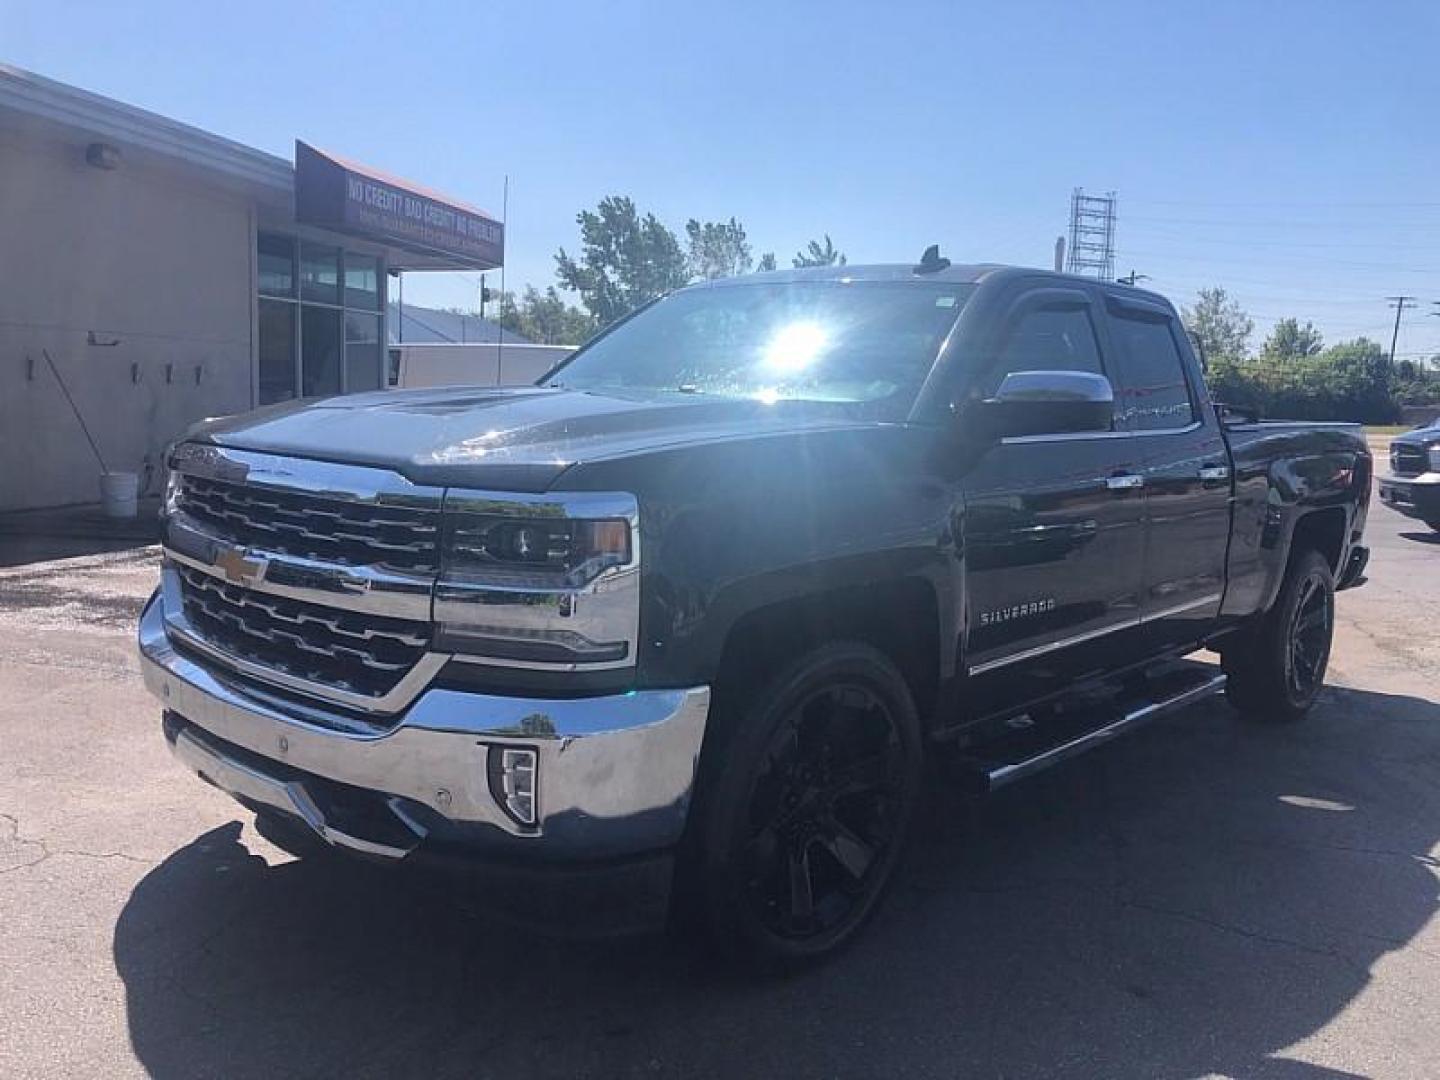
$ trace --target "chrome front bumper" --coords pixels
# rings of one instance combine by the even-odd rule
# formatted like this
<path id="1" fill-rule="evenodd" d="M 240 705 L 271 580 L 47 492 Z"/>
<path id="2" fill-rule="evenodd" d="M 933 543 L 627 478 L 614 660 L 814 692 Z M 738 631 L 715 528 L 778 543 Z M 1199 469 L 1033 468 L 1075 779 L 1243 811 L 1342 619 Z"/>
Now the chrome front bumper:
<path id="1" fill-rule="evenodd" d="M 1406 476 L 1386 475 L 1379 478 L 1378 484 L 1381 501 L 1392 509 L 1411 517 L 1428 521 L 1440 517 L 1440 472 L 1431 471 L 1423 474 Z"/>
<path id="2" fill-rule="evenodd" d="M 547 855 L 592 859 L 637 855 L 674 846 L 684 828 L 708 712 L 709 688 L 640 691 L 600 697 L 557 700 L 495 696 L 434 688 L 422 691 L 391 730 L 373 734 L 333 729 L 304 720 L 226 680 L 223 668 L 176 651 L 165 631 L 165 601 L 158 591 L 141 616 L 139 644 L 145 683 L 167 710 L 189 725 L 172 740 L 175 756 L 205 779 L 247 803 L 271 806 L 303 821 L 329 844 L 398 859 L 420 844 L 434 823 L 458 827 L 461 835 L 509 849 L 543 850 Z M 531 747 L 537 754 L 536 825 L 516 824 L 496 800 L 488 773 L 491 750 L 498 747 Z M 350 829 L 329 820 L 315 791 L 325 780 L 364 790 L 395 816 L 378 832 Z"/>

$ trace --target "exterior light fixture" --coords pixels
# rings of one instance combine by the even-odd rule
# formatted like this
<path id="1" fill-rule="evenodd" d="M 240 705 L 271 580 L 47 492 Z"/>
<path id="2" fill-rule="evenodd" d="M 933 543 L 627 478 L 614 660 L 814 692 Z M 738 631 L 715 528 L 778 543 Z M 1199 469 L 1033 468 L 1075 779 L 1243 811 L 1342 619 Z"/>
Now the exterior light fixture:
<path id="1" fill-rule="evenodd" d="M 491 746 L 488 757 L 488 777 L 492 795 L 514 821 L 523 826 L 535 826 L 537 819 L 537 790 L 538 756 L 535 749 L 528 747 Z"/>
<path id="2" fill-rule="evenodd" d="M 109 171 L 117 169 L 121 162 L 121 155 L 118 148 L 109 144 L 98 142 L 92 142 L 86 147 L 85 158 L 87 164 L 98 169 Z"/>

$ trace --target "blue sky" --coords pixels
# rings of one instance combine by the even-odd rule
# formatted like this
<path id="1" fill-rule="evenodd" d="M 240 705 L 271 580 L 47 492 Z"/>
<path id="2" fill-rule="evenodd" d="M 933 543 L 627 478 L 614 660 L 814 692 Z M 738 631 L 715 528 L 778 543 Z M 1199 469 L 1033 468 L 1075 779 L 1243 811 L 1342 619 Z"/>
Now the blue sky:
<path id="1" fill-rule="evenodd" d="M 0 0 L 0 58 L 288 157 L 296 136 L 499 212 L 503 177 L 510 174 L 508 286 L 553 283 L 555 248 L 576 245 L 575 213 L 611 193 L 628 194 L 679 231 L 688 217 L 741 219 L 756 249 L 787 258 L 809 238 L 828 232 L 853 261 L 907 261 L 935 241 L 954 259 L 1048 265 L 1074 186 L 1119 192 L 1118 269 L 1151 275 L 1148 284 L 1183 304 L 1204 284 L 1225 284 L 1264 328 L 1280 315 L 1312 319 L 1331 341 L 1364 333 L 1389 343 L 1388 293 L 1416 294 L 1421 306 L 1405 318 L 1399 353 L 1440 352 L 1440 249 L 1439 3 L 1407 3 L 857 3 L 488 3 L 91 4 Z M 459 306 L 474 303 L 473 275 L 411 275 L 406 299 Z"/>

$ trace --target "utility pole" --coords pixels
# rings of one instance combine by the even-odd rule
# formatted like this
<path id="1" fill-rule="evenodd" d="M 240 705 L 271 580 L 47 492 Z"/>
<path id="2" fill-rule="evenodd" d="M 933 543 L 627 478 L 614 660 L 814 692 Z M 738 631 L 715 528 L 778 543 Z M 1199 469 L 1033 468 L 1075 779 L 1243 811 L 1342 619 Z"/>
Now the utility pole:
<path id="1" fill-rule="evenodd" d="M 1394 308 L 1396 313 L 1390 353 L 1390 365 L 1394 367 L 1396 350 L 1398 342 L 1398 333 L 1403 312 L 1408 309 L 1415 307 L 1415 297 L 1406 295 L 1386 296 L 1390 307 Z"/>
<path id="2" fill-rule="evenodd" d="M 1120 277 L 1116 279 L 1118 283 L 1134 286 L 1141 281 L 1150 280 L 1150 275 L 1138 274 L 1133 268 L 1128 275 Z"/>

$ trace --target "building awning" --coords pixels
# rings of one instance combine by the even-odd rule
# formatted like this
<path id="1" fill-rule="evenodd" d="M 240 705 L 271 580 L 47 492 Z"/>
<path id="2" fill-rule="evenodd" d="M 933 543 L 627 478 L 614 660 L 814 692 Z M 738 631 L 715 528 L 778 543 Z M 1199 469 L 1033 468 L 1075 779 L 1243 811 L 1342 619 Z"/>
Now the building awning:
<path id="1" fill-rule="evenodd" d="M 324 152 L 298 140 L 295 145 L 294 194 L 297 221 L 387 245 L 403 255 L 389 260 L 390 269 L 421 270 L 490 270 L 502 265 L 504 252 L 504 226 L 484 212 L 418 186 Z"/>

